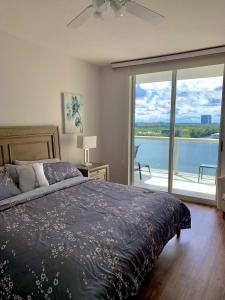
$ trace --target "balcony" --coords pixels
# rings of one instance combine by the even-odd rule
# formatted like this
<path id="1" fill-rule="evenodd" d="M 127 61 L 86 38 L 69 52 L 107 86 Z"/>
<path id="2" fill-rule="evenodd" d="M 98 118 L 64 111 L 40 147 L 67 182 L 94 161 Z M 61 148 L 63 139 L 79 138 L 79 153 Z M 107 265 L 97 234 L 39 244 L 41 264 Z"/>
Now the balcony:
<path id="1" fill-rule="evenodd" d="M 199 167 L 203 164 L 217 165 L 218 149 L 219 140 L 211 138 L 184 138 L 176 137 L 174 144 L 174 157 L 173 162 L 174 166 L 173 179 L 173 193 L 197 198 L 201 198 L 214 201 L 215 199 L 216 190 L 215 179 L 216 169 L 210 169 L 204 168 L 203 172 L 203 176 L 199 178 Z M 165 137 L 143 136 L 135 136 L 135 145 L 140 145 L 135 161 L 144 165 L 148 164 L 151 168 L 151 177 L 147 168 L 142 168 L 142 180 L 140 180 L 139 173 L 136 169 L 134 172 L 134 185 L 155 190 L 167 191 L 168 183 L 169 138 Z"/>

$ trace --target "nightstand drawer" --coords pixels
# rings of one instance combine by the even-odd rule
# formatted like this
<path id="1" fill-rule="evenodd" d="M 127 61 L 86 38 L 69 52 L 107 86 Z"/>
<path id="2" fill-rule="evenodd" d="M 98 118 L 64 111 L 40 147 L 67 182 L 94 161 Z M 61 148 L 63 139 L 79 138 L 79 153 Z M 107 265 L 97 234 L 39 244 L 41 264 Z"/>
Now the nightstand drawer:
<path id="1" fill-rule="evenodd" d="M 101 174 L 103 175 L 92 176 L 91 174 L 91 178 L 92 177 L 96 180 L 102 181 L 106 181 L 106 174 Z"/>
<path id="2" fill-rule="evenodd" d="M 88 172 L 90 173 L 90 176 L 94 177 L 99 175 L 103 175 L 106 174 L 106 169 L 100 169 L 102 170 L 92 171 Z"/>
<path id="3" fill-rule="evenodd" d="M 98 163 L 94 163 L 90 166 L 81 166 L 77 168 L 82 172 L 83 175 L 87 177 L 91 177 L 97 180 L 102 181 L 108 181 L 109 179 L 109 165 L 106 165 Z"/>
<path id="4" fill-rule="evenodd" d="M 94 177 L 96 180 L 100 180 L 105 181 L 107 179 L 106 176 L 106 170 L 105 168 L 100 170 L 94 171 L 90 171 L 89 174 L 90 177 Z"/>

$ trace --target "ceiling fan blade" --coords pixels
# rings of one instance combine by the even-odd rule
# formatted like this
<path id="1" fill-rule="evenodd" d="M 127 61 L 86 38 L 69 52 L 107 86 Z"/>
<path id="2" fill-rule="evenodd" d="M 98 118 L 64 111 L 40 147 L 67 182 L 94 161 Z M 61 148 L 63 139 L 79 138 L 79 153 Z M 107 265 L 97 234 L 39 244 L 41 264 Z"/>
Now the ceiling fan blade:
<path id="1" fill-rule="evenodd" d="M 165 17 L 162 15 L 144 6 L 139 4 L 134 1 L 128 1 L 126 4 L 126 11 L 131 14 L 137 17 L 149 22 L 153 24 L 158 24 L 164 21 Z"/>
<path id="2" fill-rule="evenodd" d="M 93 14 L 93 5 L 90 5 L 84 9 L 81 13 L 70 21 L 67 25 L 67 27 L 72 28 L 77 28 L 84 24 Z"/>

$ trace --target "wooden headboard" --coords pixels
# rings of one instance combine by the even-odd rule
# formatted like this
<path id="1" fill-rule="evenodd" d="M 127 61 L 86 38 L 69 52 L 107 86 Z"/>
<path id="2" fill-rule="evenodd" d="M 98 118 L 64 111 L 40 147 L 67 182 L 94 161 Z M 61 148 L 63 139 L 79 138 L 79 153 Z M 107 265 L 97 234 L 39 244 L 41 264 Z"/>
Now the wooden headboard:
<path id="1" fill-rule="evenodd" d="M 11 163 L 15 160 L 39 160 L 53 158 L 60 158 L 60 154 L 59 133 L 57 126 L 17 126 L 15 127 L 0 127 L 0 166 L 1 166 L 7 163 Z"/>

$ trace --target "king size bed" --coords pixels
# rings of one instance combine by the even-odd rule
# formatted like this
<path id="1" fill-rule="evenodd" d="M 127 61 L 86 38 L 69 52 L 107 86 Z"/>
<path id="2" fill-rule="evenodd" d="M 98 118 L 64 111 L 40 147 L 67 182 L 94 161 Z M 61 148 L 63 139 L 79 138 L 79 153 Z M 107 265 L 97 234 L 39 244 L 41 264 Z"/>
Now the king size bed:
<path id="1" fill-rule="evenodd" d="M 53 180 L 49 186 L 44 186 L 0 200 L 0 299 L 55 299 L 59 300 L 73 299 L 77 300 L 90 299 L 127 299 L 131 296 L 138 294 L 140 286 L 152 268 L 155 261 L 168 241 L 183 229 L 190 228 L 191 222 L 190 212 L 184 204 L 171 195 L 165 193 L 107 182 L 98 181 L 80 176 L 79 172 L 73 170 L 70 177 L 66 176 L 69 172 L 61 169 L 63 179 Z M 60 158 L 60 151 L 57 127 L 49 126 L 47 127 L 22 127 L 0 128 L 0 165 L 9 164 L 16 160 L 25 161 L 31 161 Z M 57 172 L 51 164 L 45 166 L 46 177 L 52 179 Z"/>

